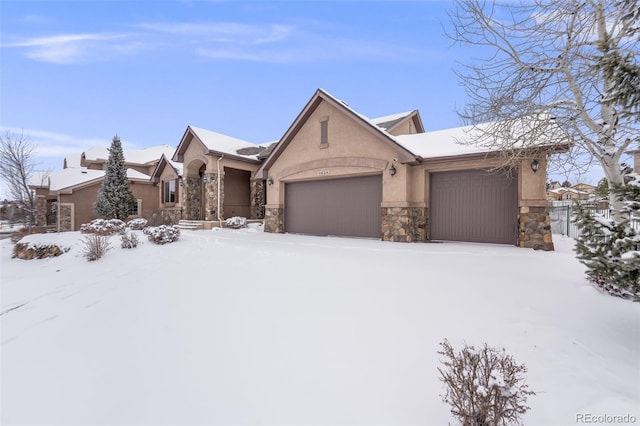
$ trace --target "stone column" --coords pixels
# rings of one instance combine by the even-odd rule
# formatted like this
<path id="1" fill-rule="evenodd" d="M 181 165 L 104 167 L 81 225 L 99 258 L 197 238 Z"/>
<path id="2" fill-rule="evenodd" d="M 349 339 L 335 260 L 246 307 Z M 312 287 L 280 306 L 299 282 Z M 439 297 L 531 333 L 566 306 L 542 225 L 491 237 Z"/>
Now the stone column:
<path id="1" fill-rule="evenodd" d="M 526 248 L 532 248 L 536 250 L 554 251 L 554 247 L 551 230 L 549 211 L 548 207 L 539 206 L 537 207 L 522 206 L 519 210 L 519 247 Z"/>
<path id="2" fill-rule="evenodd" d="M 66 204 L 59 204 L 58 209 L 58 231 L 60 232 L 73 231 L 72 214 L 73 205 L 64 203 Z"/>
<path id="3" fill-rule="evenodd" d="M 220 178 L 220 191 L 218 191 L 218 175 L 217 173 L 206 173 L 203 178 L 203 180 L 205 187 L 205 195 L 204 206 L 205 210 L 204 219 L 206 220 L 213 221 L 218 220 L 219 217 L 224 219 L 224 173 L 221 173 Z M 218 192 L 220 195 L 220 203 L 218 203 Z"/>
<path id="4" fill-rule="evenodd" d="M 250 184 L 250 200 L 251 204 L 250 209 L 250 213 L 251 219 L 264 219 L 265 215 L 266 194 L 265 187 L 265 181 L 262 179 L 251 179 Z"/>
<path id="5" fill-rule="evenodd" d="M 201 178 L 198 176 L 193 177 L 189 176 L 184 179 L 184 209 L 186 220 L 200 220 L 201 218 L 202 199 L 201 182 Z"/>
<path id="6" fill-rule="evenodd" d="M 265 222 L 264 231 L 272 233 L 284 233 L 284 208 L 280 207 L 265 207 Z"/>
<path id="7" fill-rule="evenodd" d="M 35 206 L 34 219 L 34 226 L 47 226 L 47 201 L 45 196 L 40 196 L 36 195 L 34 202 Z"/>
<path id="8" fill-rule="evenodd" d="M 427 237 L 427 207 L 381 207 L 381 232 L 383 241 L 402 242 L 408 242 L 425 241 Z"/>

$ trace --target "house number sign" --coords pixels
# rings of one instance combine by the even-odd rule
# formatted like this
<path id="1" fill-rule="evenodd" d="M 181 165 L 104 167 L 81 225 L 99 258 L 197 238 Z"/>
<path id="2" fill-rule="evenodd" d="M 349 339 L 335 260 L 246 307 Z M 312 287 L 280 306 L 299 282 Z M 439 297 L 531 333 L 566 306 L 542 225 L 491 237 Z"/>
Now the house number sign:
<path id="1" fill-rule="evenodd" d="M 322 170 L 319 170 L 318 173 L 319 176 L 325 176 L 330 174 L 330 171 L 326 169 Z"/>

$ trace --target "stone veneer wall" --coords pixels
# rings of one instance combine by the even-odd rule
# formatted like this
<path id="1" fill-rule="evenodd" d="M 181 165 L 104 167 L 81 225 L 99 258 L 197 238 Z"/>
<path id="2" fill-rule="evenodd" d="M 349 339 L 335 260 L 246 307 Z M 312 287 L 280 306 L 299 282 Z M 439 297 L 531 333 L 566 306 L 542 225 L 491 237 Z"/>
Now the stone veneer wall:
<path id="1" fill-rule="evenodd" d="M 197 176 L 195 177 L 186 177 L 184 180 L 185 184 L 184 191 L 184 208 L 186 219 L 191 220 L 201 220 L 201 178 Z"/>
<path id="2" fill-rule="evenodd" d="M 381 232 L 383 241 L 402 242 L 408 242 L 425 241 L 427 237 L 427 209 L 423 207 L 381 207 Z"/>
<path id="3" fill-rule="evenodd" d="M 175 208 L 170 208 L 168 209 L 164 209 L 160 212 L 162 220 L 165 223 L 178 224 L 182 217 L 182 213 L 181 209 Z"/>
<path id="4" fill-rule="evenodd" d="M 58 206 L 58 231 L 60 232 L 73 231 L 72 214 L 72 205 L 64 204 Z"/>
<path id="5" fill-rule="evenodd" d="M 265 216 L 264 231 L 274 233 L 284 233 L 284 208 L 265 208 Z"/>
<path id="6" fill-rule="evenodd" d="M 548 207 L 525 207 L 520 207 L 519 216 L 519 247 L 526 248 L 532 248 L 536 250 L 554 251 L 554 247 L 552 237 L 550 219 Z"/>
<path id="7" fill-rule="evenodd" d="M 250 211 L 251 219 L 264 219 L 265 215 L 266 191 L 265 190 L 265 181 L 261 179 L 251 179 L 250 184 Z"/>
<path id="8" fill-rule="evenodd" d="M 224 175 L 221 175 L 220 180 L 220 204 L 218 202 L 218 173 L 211 173 L 209 174 L 205 174 L 204 178 L 209 180 L 209 183 L 204 183 L 205 187 L 205 198 L 204 202 L 205 208 L 204 220 L 217 220 L 219 215 L 220 218 L 224 218 Z M 218 213 L 218 208 L 220 206 L 220 210 Z"/>

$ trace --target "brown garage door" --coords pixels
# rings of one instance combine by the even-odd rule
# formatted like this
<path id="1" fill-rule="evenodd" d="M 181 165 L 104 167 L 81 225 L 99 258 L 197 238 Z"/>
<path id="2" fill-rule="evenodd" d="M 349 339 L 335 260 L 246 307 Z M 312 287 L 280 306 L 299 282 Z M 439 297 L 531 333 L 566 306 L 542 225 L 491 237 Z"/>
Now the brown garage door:
<path id="1" fill-rule="evenodd" d="M 380 209 L 382 198 L 382 183 L 381 176 L 372 176 L 287 183 L 285 187 L 285 232 L 319 235 L 347 236 L 380 238 Z"/>
<path id="2" fill-rule="evenodd" d="M 480 170 L 466 170 L 462 171 L 431 173 L 430 178 L 430 200 L 429 209 L 430 239 L 435 240 L 443 240 L 515 244 L 517 240 L 517 181 L 515 173 L 501 172 L 488 172 Z"/>

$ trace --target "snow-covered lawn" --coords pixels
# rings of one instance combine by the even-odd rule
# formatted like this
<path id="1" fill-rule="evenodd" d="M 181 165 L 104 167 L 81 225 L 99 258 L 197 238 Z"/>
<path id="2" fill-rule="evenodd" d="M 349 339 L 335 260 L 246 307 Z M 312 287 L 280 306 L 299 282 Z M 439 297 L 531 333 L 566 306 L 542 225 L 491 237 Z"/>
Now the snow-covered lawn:
<path id="1" fill-rule="evenodd" d="M 253 229 L 185 232 L 177 243 L 155 246 L 140 233 L 142 245 L 129 251 L 120 248 L 119 237 L 113 237 L 112 248 L 100 261 L 88 262 L 82 257 L 81 233 L 35 236 L 36 241 L 50 239 L 72 248 L 59 258 L 27 261 L 12 259 L 10 240 L 1 240 L 1 424 L 127 425 L 330 424 L 444 425 L 453 420 L 440 395 L 444 389 L 438 377 L 439 343 L 447 337 L 457 350 L 465 343 L 503 347 L 528 369 L 528 384 L 538 394 L 528 399 L 532 410 L 523 418 L 528 425 L 576 424 L 577 415 L 632 415 L 640 422 L 640 305 L 598 293 L 583 277 L 583 267 L 573 257 L 570 240 L 556 236 L 556 252 L 540 252 L 507 246 L 457 243 L 406 244 L 357 239 L 268 234 Z"/>

